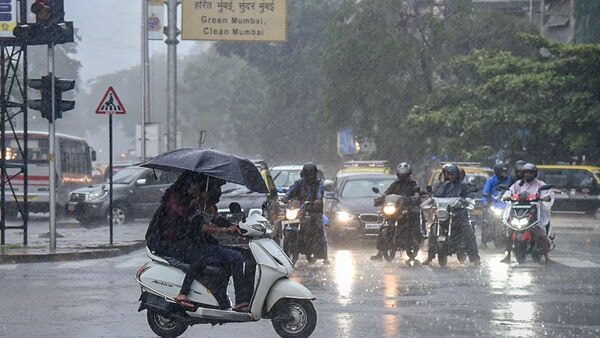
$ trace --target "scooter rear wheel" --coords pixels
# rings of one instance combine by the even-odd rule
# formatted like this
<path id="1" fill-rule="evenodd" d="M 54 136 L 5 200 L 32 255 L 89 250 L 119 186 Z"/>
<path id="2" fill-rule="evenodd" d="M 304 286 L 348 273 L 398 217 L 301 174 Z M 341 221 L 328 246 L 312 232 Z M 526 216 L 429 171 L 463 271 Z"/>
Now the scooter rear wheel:
<path id="1" fill-rule="evenodd" d="M 274 305 L 273 312 L 277 314 L 272 320 L 272 324 L 274 329 L 280 337 L 289 338 L 305 338 L 310 336 L 316 327 L 317 321 L 317 313 L 311 301 L 303 299 L 282 298 Z"/>
<path id="2" fill-rule="evenodd" d="M 147 312 L 147 320 L 150 327 L 153 332 L 157 335 L 164 338 L 174 338 L 179 336 L 185 332 L 188 326 L 187 324 L 181 321 L 177 320 L 171 319 L 156 312 L 152 310 L 148 309 Z"/>

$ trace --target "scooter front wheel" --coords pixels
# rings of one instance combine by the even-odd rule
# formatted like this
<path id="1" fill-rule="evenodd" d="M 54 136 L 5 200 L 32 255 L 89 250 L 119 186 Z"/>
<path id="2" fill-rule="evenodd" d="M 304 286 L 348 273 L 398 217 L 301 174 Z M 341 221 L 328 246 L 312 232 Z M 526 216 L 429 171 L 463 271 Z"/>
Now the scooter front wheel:
<path id="1" fill-rule="evenodd" d="M 282 298 L 274 306 L 276 316 L 272 318 L 272 324 L 274 329 L 280 337 L 289 338 L 305 338 L 310 336 L 316 327 L 317 321 L 317 313 L 311 300 L 301 299 Z"/>
<path id="2" fill-rule="evenodd" d="M 153 332 L 157 335 L 164 338 L 174 338 L 179 336 L 185 332 L 188 326 L 188 324 L 178 320 L 171 319 L 156 312 L 152 310 L 148 309 L 147 312 L 147 320 L 150 327 Z"/>

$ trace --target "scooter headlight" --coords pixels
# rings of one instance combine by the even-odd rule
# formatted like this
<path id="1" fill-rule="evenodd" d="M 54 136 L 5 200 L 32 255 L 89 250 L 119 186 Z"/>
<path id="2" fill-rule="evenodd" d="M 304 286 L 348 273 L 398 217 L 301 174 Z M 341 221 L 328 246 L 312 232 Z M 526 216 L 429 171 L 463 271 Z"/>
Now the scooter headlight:
<path id="1" fill-rule="evenodd" d="M 490 209 L 491 212 L 494 216 L 499 217 L 503 215 L 504 209 L 492 206 Z"/>
<path id="2" fill-rule="evenodd" d="M 286 219 L 291 220 L 295 219 L 297 218 L 299 213 L 299 209 L 286 209 Z"/>
<path id="3" fill-rule="evenodd" d="M 388 217 L 392 216 L 396 214 L 397 210 L 396 206 L 393 204 L 385 204 L 382 210 L 384 215 L 388 216 Z"/>
<path id="4" fill-rule="evenodd" d="M 339 211 L 337 212 L 336 213 L 336 220 L 343 223 L 351 221 L 354 217 L 354 215 L 348 212 L 343 211 Z"/>

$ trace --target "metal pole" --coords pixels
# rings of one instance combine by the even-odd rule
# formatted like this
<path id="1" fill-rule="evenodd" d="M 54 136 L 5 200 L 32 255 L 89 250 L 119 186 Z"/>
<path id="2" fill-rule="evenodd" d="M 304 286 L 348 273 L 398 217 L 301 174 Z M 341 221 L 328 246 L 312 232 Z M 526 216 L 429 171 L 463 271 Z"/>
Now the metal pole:
<path id="1" fill-rule="evenodd" d="M 180 0 L 167 0 L 167 12 L 168 18 L 167 37 L 166 42 L 168 46 L 167 63 L 168 63 L 167 76 L 168 79 L 167 84 L 167 114 L 168 118 L 167 129 L 167 150 L 171 150 L 176 148 L 177 122 L 176 92 L 177 68 L 177 62 L 176 45 L 178 44 L 177 35 L 177 15 L 176 10 Z"/>
<path id="2" fill-rule="evenodd" d="M 49 163 L 49 223 L 50 253 L 54 253 L 56 250 L 56 180 L 55 133 L 55 123 L 54 123 L 56 115 L 55 85 L 54 62 L 54 43 L 50 42 L 48 45 L 48 70 L 51 75 L 51 120 L 48 125 L 49 131 L 49 153 L 48 157 Z"/>
<path id="3" fill-rule="evenodd" d="M 149 92 L 148 88 L 149 84 L 148 70 L 149 66 L 148 55 L 148 0 L 142 0 L 142 23 L 141 27 L 142 63 L 141 71 L 142 73 L 142 109 L 140 131 L 140 146 L 141 150 L 140 155 L 140 159 L 143 163 L 146 159 L 146 134 L 145 125 L 147 120 L 149 104 Z"/>

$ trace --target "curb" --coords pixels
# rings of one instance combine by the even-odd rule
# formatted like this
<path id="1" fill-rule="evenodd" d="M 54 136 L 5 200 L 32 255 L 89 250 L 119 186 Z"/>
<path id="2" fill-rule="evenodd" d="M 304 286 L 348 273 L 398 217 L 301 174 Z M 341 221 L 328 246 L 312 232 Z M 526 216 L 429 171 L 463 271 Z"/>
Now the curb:
<path id="1" fill-rule="evenodd" d="M 92 259 L 114 257 L 126 254 L 145 247 L 145 240 L 133 242 L 132 244 L 124 244 L 106 245 L 94 247 L 67 249 L 72 251 L 50 253 L 46 252 L 32 253 L 28 253 L 6 254 L 0 255 L 0 264 L 32 263 L 49 262 Z"/>

